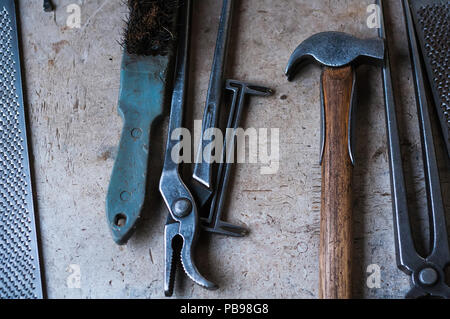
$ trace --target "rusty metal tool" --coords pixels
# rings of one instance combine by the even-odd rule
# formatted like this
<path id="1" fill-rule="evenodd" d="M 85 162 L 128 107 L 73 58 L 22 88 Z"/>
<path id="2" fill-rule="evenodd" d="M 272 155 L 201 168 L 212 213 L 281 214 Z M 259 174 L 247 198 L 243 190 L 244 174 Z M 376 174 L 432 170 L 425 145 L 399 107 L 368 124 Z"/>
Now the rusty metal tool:
<path id="1" fill-rule="evenodd" d="M 430 220 L 430 230 L 432 247 L 428 256 L 422 257 L 415 249 L 407 203 L 403 172 L 402 167 L 397 125 L 395 115 L 395 108 L 389 59 L 389 55 L 386 56 L 386 62 L 383 69 L 383 77 L 388 128 L 388 139 L 390 162 L 394 220 L 394 229 L 396 249 L 397 265 L 405 273 L 411 277 L 412 289 L 406 294 L 406 298 L 415 298 L 427 296 L 450 298 L 450 287 L 446 284 L 445 275 L 445 269 L 450 263 L 450 254 L 445 216 L 445 211 L 443 203 L 430 119 L 429 114 L 429 107 L 420 57 L 408 1 L 404 0 L 403 5 L 409 42 L 411 59 L 413 71 L 419 122 L 421 133 L 426 190 Z M 382 39 L 386 39 L 385 25 L 383 15 L 381 15 L 381 27 L 379 32 Z M 378 1 L 382 12 L 384 12 L 383 1 Z"/>
<path id="2" fill-rule="evenodd" d="M 216 44 L 209 84 L 205 108 L 203 116 L 202 127 L 202 136 L 199 143 L 199 147 L 196 160 L 193 171 L 193 178 L 197 183 L 193 184 L 192 190 L 196 194 L 200 194 L 196 197 L 201 199 L 198 206 L 201 206 L 212 196 L 214 184 L 213 163 L 211 157 L 203 158 L 203 151 L 209 143 L 207 133 L 209 129 L 218 127 L 220 111 L 222 104 L 225 80 L 224 76 L 230 36 L 231 30 L 234 0 L 223 0 L 223 3 Z"/>
<path id="3" fill-rule="evenodd" d="M 391 189 L 393 209 L 395 229 L 401 224 L 409 223 L 407 199 L 405 181 L 403 168 L 400 142 L 398 124 L 396 112 L 396 106 L 392 78 L 389 48 L 384 17 L 384 1 L 380 0 L 376 3 L 380 6 L 380 23 L 379 34 L 380 38 L 384 40 L 386 44 L 386 53 L 384 65 L 382 69 L 382 75 L 384 92 L 385 106 L 387 137 L 388 150 L 391 184 Z M 399 236 L 396 233 L 396 238 Z M 399 248 L 396 249 L 400 252 Z"/>
<path id="4" fill-rule="evenodd" d="M 205 147 L 210 143 L 207 131 L 218 126 L 225 88 L 233 93 L 231 105 L 228 116 L 227 128 L 233 128 L 235 132 L 240 123 L 246 96 L 251 95 L 267 96 L 273 94 L 271 89 L 258 86 L 235 80 L 226 81 L 224 76 L 231 29 L 234 0 L 224 0 L 219 26 L 216 45 L 202 125 L 202 134 L 190 185 L 200 211 L 203 229 L 212 233 L 236 237 L 241 237 L 248 233 L 247 229 L 226 222 L 222 220 L 223 207 L 231 173 L 231 166 L 226 157 L 226 147 L 222 150 L 221 163 L 213 163 L 210 154 L 204 154 Z"/>
<path id="5" fill-rule="evenodd" d="M 180 176 L 180 160 L 175 155 L 174 149 L 180 140 L 174 138 L 174 132 L 183 126 L 183 118 L 186 101 L 188 82 L 190 33 L 191 29 L 192 0 L 184 0 L 180 10 L 180 18 L 178 32 L 178 46 L 173 89 L 166 150 L 163 170 L 160 181 L 160 191 L 169 212 L 165 228 L 165 273 L 164 288 L 166 296 L 172 296 L 174 287 L 175 273 L 178 259 L 175 253 L 179 254 L 182 265 L 186 274 L 200 286 L 210 289 L 216 288 L 215 284 L 209 281 L 202 276 L 195 265 L 194 254 L 196 243 L 200 229 L 197 207 L 194 198 Z M 179 239 L 182 243 L 180 251 L 176 251 L 175 242 Z"/>
<path id="6" fill-rule="evenodd" d="M 193 170 L 192 180 L 189 185 L 197 202 L 200 212 L 203 229 L 209 232 L 236 237 L 244 236 L 247 232 L 246 228 L 228 223 L 222 220 L 223 205 L 230 177 L 231 166 L 226 163 L 225 152 L 222 152 L 222 163 L 212 163 L 211 154 L 204 154 L 205 147 L 210 143 L 211 136 L 208 136 L 208 131 L 218 126 L 225 90 L 231 90 L 233 94 L 231 106 L 228 116 L 227 128 L 235 128 L 239 125 L 246 95 L 267 95 L 271 89 L 258 87 L 260 93 L 250 89 L 250 87 L 258 88 L 240 81 L 226 81 L 224 76 L 230 38 L 234 0 L 224 0 L 219 25 L 215 51 L 202 123 L 202 134 Z"/>
<path id="7" fill-rule="evenodd" d="M 355 84 L 356 80 L 354 66 L 360 63 L 381 63 L 384 59 L 384 41 L 378 38 L 367 40 L 358 39 L 345 33 L 335 32 L 324 32 L 312 36 L 300 44 L 291 56 L 286 69 L 287 79 L 292 80 L 299 69 L 309 62 L 315 61 L 324 67 L 321 78 L 322 124 L 321 152 L 322 180 L 320 245 L 319 270 L 320 274 L 319 291 L 320 298 L 351 298 L 351 248 L 352 236 L 351 232 L 352 208 L 351 175 L 354 161 L 352 145 L 352 111 L 354 107 Z"/>
<path id="8" fill-rule="evenodd" d="M 233 129 L 229 139 L 225 138 L 224 146 L 222 153 L 222 161 L 219 165 L 217 171 L 217 177 L 215 186 L 210 205 L 203 208 L 208 212 L 207 217 L 201 217 L 203 229 L 209 232 L 235 237 L 241 237 L 247 234 L 248 230 L 243 227 L 231 224 L 222 220 L 223 209 L 231 175 L 232 159 L 234 152 L 228 151 L 228 146 L 233 147 L 236 131 L 240 124 L 247 96 L 269 96 L 274 92 L 271 89 L 235 80 L 226 80 L 226 90 L 232 92 L 232 100 L 228 118 L 227 129 Z M 206 202 L 206 198 L 202 198 L 199 202 Z"/>
<path id="9" fill-rule="evenodd" d="M 409 0 L 408 2 L 411 13 L 412 19 L 410 23 L 410 28 L 415 30 L 417 42 L 419 46 L 418 52 L 422 56 L 424 66 L 427 74 L 435 107 L 440 121 L 441 129 L 446 147 L 448 156 L 450 157 L 450 91 L 449 87 L 450 81 L 450 67 L 449 63 L 450 55 L 450 29 L 449 25 L 450 17 L 450 1 L 446 0 Z"/>
<path id="10" fill-rule="evenodd" d="M 27 128 L 25 107 L 23 97 L 19 35 L 16 18 L 15 0 L 0 0 L 0 145 L 0 271 L 0 298 L 19 299 L 43 298 L 43 289 L 37 231 L 37 225 L 33 200 L 33 190 L 29 158 L 29 150 L 27 142 Z"/>

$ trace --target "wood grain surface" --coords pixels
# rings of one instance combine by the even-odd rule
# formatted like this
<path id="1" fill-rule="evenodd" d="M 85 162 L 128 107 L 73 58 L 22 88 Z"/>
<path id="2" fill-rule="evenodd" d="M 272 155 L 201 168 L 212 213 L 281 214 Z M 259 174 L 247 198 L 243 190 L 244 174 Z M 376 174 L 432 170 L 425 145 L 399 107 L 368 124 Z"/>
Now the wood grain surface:
<path id="1" fill-rule="evenodd" d="M 324 95 L 324 102 L 326 131 L 324 155 L 322 165 L 322 182 L 320 246 L 320 273 L 319 278 L 320 282 L 319 291 L 320 298 L 330 299 L 341 298 L 351 298 L 351 252 L 352 195 L 351 191 L 352 167 L 348 149 L 348 130 L 353 81 L 353 70 L 351 66 L 341 68 L 326 68 L 323 73 L 322 80 Z"/>

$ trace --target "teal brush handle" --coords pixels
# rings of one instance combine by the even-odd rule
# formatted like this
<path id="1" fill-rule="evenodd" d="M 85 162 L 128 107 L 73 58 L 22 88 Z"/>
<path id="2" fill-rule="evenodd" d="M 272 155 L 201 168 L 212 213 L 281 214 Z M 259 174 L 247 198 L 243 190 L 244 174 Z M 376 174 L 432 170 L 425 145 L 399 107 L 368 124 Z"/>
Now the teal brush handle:
<path id="1" fill-rule="evenodd" d="M 149 151 L 151 146 L 150 139 L 151 124 L 162 114 L 167 79 L 168 57 L 143 57 L 125 54 L 122 63 L 120 93 L 118 110 L 124 121 L 124 125 L 116 158 L 108 190 L 106 202 L 106 211 L 108 222 L 114 241 L 118 244 L 125 244 L 132 234 L 141 215 L 145 199 L 148 170 Z"/>

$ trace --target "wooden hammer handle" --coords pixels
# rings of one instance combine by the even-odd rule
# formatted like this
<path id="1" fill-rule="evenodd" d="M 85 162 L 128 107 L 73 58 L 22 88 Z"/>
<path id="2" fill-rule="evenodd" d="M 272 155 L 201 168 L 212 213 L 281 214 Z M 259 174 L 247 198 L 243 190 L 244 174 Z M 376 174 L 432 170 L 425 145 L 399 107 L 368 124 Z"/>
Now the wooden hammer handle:
<path id="1" fill-rule="evenodd" d="M 351 66 L 337 68 L 324 68 L 322 79 L 324 98 L 325 136 L 324 154 L 322 164 L 322 188 L 321 205 L 319 274 L 320 278 L 319 291 L 319 297 L 325 299 L 346 299 L 351 298 L 351 291 L 352 211 L 351 181 L 352 171 L 352 165 L 349 153 L 349 116 L 352 94 L 354 73 Z"/>

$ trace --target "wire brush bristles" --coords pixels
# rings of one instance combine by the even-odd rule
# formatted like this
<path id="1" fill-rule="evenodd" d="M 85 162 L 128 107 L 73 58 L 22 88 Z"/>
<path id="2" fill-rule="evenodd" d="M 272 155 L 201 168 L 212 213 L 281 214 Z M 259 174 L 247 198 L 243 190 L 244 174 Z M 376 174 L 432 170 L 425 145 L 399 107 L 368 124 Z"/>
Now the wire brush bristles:
<path id="1" fill-rule="evenodd" d="M 127 4 L 129 9 L 129 15 L 124 34 L 123 45 L 129 54 L 144 55 L 167 55 L 172 43 L 175 39 L 175 22 L 178 5 L 178 0 L 127 0 Z"/>

